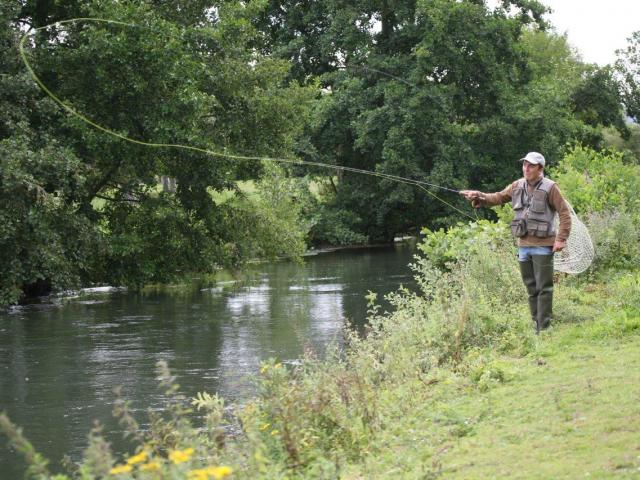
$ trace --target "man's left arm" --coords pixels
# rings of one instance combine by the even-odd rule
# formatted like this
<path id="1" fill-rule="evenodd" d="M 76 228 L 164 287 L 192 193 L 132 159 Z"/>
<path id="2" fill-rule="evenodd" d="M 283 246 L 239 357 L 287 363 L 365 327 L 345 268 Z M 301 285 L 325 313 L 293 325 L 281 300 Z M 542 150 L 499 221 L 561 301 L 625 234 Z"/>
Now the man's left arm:
<path id="1" fill-rule="evenodd" d="M 549 193 L 549 202 L 553 208 L 559 215 L 559 225 L 558 230 L 553 248 L 554 252 L 563 250 L 566 246 L 566 242 L 569 236 L 571 229 L 571 212 L 568 204 L 562 195 L 559 188 L 556 183 Z"/>

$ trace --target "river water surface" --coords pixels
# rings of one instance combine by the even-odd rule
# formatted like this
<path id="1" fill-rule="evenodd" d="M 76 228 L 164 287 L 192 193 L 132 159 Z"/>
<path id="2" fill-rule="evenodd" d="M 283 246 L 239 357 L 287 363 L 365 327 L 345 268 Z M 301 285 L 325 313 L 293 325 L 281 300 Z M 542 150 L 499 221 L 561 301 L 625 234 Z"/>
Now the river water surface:
<path id="1" fill-rule="evenodd" d="M 121 386 L 139 421 L 144 422 L 146 409 L 161 407 L 163 399 L 156 380 L 155 363 L 162 359 L 167 361 L 184 394 L 191 398 L 201 391 L 221 394 L 228 402 L 241 401 L 252 394 L 251 376 L 258 372 L 262 361 L 274 357 L 285 363 L 296 362 L 309 347 L 321 355 L 332 341 L 341 346 L 344 325 L 362 328 L 366 321 L 366 294 L 370 290 L 381 296 L 403 285 L 411 287 L 414 283 L 409 267 L 414 251 L 410 244 L 399 244 L 391 248 L 344 250 L 307 257 L 303 263 L 284 262 L 253 265 L 237 279 L 227 278 L 205 287 L 197 284 L 133 294 L 125 292 L 88 295 L 56 302 L 24 306 L 0 315 L 0 411 L 6 411 L 37 449 L 52 461 L 52 469 L 56 471 L 64 453 L 78 461 L 86 444 L 86 438 L 96 418 L 102 423 L 107 437 L 117 449 L 125 449 L 117 423 L 111 416 L 114 399 L 113 387 Z M 5 439 L 0 437 L 0 479 L 23 478 L 24 463 L 6 447 Z"/>

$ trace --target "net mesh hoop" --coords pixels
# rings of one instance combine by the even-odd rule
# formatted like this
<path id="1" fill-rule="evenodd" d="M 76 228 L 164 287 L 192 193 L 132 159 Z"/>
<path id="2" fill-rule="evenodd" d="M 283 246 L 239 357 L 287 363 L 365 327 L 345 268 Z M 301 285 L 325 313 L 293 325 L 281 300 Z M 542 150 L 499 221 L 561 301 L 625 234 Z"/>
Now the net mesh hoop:
<path id="1" fill-rule="evenodd" d="M 588 229 L 576 214 L 573 208 L 569 205 L 571 216 L 571 231 L 567 241 L 566 247 L 561 251 L 554 254 L 554 270 L 569 274 L 578 274 L 587 270 L 592 263 L 595 255 L 593 244 Z M 555 215 L 556 227 L 557 229 L 559 224 L 558 214 Z"/>

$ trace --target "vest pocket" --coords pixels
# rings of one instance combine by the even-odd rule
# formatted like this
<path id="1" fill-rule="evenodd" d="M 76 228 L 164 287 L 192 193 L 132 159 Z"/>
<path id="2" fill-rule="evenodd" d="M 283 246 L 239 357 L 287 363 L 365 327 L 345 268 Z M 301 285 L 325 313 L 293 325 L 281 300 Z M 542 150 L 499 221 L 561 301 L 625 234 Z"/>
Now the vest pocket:
<path id="1" fill-rule="evenodd" d="M 519 238 L 525 236 L 527 233 L 527 223 L 524 218 L 517 220 L 513 220 L 511 223 L 511 230 L 513 236 Z"/>
<path id="2" fill-rule="evenodd" d="M 549 237 L 549 223 L 545 221 L 542 221 L 529 218 L 527 221 L 527 231 L 530 236 L 534 236 L 540 238 L 545 238 Z"/>
<path id="3" fill-rule="evenodd" d="M 542 214 L 545 212 L 547 195 L 544 191 L 537 190 L 533 194 L 530 207 L 530 211 L 536 213 Z"/>
<path id="4" fill-rule="evenodd" d="M 524 202 L 523 198 L 524 190 L 522 189 L 515 189 L 512 195 L 512 206 L 513 210 L 520 210 L 524 208 Z"/>

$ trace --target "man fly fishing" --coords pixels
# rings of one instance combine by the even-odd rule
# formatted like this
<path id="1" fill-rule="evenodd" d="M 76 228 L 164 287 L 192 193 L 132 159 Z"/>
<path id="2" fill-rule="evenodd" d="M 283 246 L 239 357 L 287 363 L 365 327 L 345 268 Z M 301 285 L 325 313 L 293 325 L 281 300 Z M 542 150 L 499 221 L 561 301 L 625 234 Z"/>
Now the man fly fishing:
<path id="1" fill-rule="evenodd" d="M 471 201 L 474 208 L 497 206 L 511 201 L 515 215 L 511 225 L 512 234 L 517 238 L 519 266 L 522 278 L 527 290 L 530 311 L 537 333 L 550 326 L 552 311 L 554 262 L 553 254 L 564 249 L 571 230 L 571 218 L 570 207 L 562 195 L 556 183 L 544 176 L 545 159 L 543 155 L 537 152 L 529 152 L 522 160 L 523 177 L 509 185 L 502 191 L 494 193 L 485 193 L 475 190 L 463 190 L 459 193 Z M 556 231 L 555 214 L 559 216 L 559 225 Z"/>

